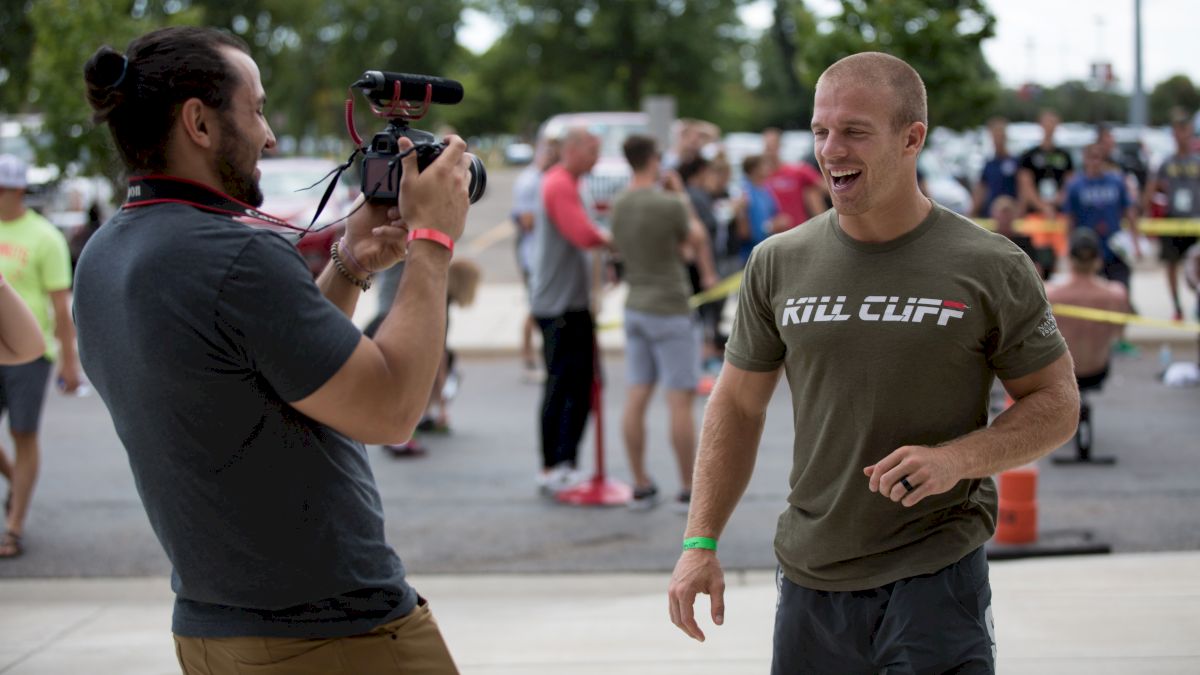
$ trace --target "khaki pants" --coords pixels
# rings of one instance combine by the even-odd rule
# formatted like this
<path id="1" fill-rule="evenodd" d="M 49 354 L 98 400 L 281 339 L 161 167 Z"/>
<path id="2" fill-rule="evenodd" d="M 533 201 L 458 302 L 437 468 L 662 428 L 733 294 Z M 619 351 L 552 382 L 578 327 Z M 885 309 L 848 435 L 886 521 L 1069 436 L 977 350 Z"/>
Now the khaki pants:
<path id="1" fill-rule="evenodd" d="M 382 674 L 425 675 L 456 675 L 458 671 L 427 604 L 422 600 L 409 615 L 378 627 L 368 633 L 343 638 L 321 639 L 266 638 L 262 637 L 206 638 L 174 636 L 178 660 L 185 675 L 365 675 Z"/>

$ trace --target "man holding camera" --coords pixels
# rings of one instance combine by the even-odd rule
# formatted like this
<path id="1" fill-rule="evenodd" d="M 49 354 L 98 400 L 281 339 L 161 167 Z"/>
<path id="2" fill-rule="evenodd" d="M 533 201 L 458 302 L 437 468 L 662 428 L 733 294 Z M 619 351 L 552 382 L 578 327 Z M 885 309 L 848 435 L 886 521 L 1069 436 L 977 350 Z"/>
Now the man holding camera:
<path id="1" fill-rule="evenodd" d="M 313 283 L 300 256 L 284 238 L 232 219 L 230 204 L 261 204 L 256 162 L 276 142 L 264 114 L 265 97 L 257 67 L 241 39 L 211 29 L 173 26 L 135 39 L 123 54 L 102 46 L 83 69 L 95 121 L 106 123 L 131 176 L 129 202 L 91 240 L 78 265 L 76 311 L 82 362 L 114 419 L 150 521 L 173 566 L 172 587 L 177 596 L 172 628 L 184 673 L 243 672 L 248 665 L 263 673 L 456 672 L 428 606 L 406 582 L 403 564 L 385 540 L 382 506 L 363 445 L 408 439 L 424 409 L 444 342 L 446 281 L 453 244 L 466 223 L 468 171 L 463 141 L 453 136 L 442 156 L 421 172 L 414 153 L 404 157 L 399 206 L 366 204 L 348 218 L 345 237 L 333 247 L 333 263 Z M 373 339 L 362 336 L 349 319 L 370 276 L 404 258 L 408 265 L 391 311 Z"/>

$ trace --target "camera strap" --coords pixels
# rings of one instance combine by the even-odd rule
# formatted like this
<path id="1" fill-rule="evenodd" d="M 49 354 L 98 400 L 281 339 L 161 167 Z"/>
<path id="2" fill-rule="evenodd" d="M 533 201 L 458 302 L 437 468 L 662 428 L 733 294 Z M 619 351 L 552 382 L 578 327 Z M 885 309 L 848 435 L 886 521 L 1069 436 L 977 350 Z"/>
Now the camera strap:
<path id="1" fill-rule="evenodd" d="M 151 175 L 130 177 L 127 196 L 123 208 L 136 208 L 165 203 L 183 204 L 206 211 L 241 219 L 251 220 L 300 232 L 307 232 L 305 228 L 296 227 L 284 220 L 263 212 L 210 187 L 194 181 L 170 176 Z"/>

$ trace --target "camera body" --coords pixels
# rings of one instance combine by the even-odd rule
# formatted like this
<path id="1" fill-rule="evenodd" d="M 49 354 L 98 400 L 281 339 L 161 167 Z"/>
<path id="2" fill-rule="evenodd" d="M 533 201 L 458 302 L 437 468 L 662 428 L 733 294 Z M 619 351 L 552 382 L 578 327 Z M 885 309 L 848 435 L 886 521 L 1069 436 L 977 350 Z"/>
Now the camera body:
<path id="1" fill-rule="evenodd" d="M 453 104 L 462 99 L 462 88 L 460 83 L 435 77 L 380 71 L 367 71 L 354 86 L 360 87 L 379 116 L 390 118 L 387 127 L 373 136 L 364 153 L 361 165 L 361 190 L 366 199 L 371 202 L 395 204 L 399 195 L 402 167 L 399 140 L 407 137 L 412 143 L 417 159 L 418 170 L 422 171 L 439 157 L 448 144 L 438 141 L 432 133 L 410 127 L 408 122 L 423 115 L 431 102 Z M 467 152 L 470 163 L 469 199 L 473 204 L 484 194 L 486 187 L 486 171 L 481 159 Z"/>

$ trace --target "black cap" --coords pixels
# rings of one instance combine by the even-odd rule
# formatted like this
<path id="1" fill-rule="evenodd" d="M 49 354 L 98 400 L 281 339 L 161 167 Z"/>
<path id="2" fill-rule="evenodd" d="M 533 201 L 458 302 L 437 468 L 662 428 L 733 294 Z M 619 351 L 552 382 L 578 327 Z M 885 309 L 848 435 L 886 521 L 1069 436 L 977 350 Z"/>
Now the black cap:
<path id="1" fill-rule="evenodd" d="M 1101 247 L 1099 238 L 1093 230 L 1082 227 L 1077 227 L 1071 233 L 1069 245 L 1069 254 L 1071 258 L 1082 261 L 1090 261 L 1099 257 Z"/>

